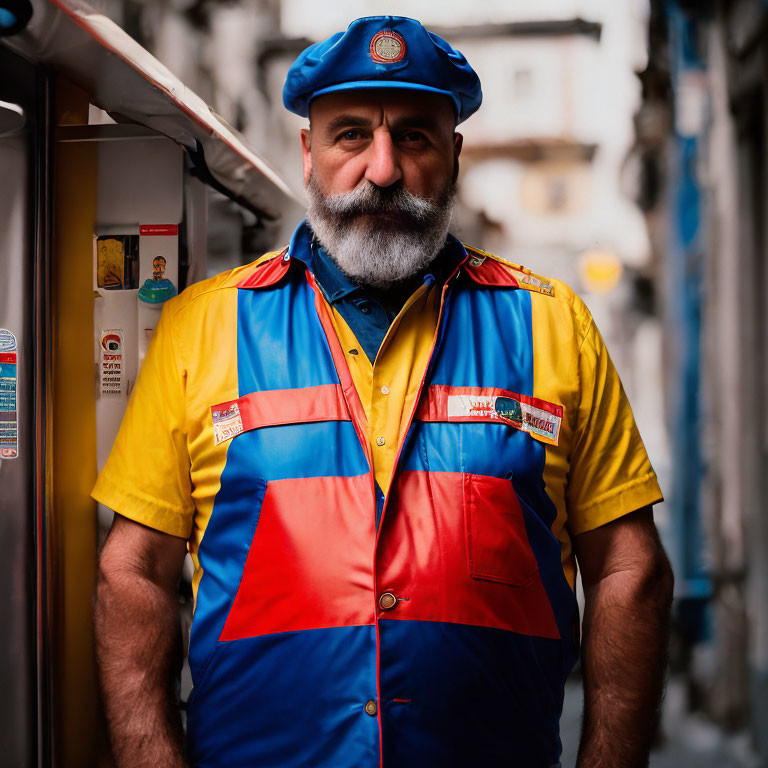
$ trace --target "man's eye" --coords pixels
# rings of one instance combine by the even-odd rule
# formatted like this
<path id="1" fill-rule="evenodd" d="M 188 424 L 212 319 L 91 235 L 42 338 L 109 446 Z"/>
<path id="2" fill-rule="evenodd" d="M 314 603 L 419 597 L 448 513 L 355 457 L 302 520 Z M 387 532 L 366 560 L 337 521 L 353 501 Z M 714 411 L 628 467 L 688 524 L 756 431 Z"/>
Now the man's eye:
<path id="1" fill-rule="evenodd" d="M 341 139 L 347 141 L 354 141 L 358 140 L 361 136 L 360 131 L 352 129 L 348 130 L 341 134 Z"/>
<path id="2" fill-rule="evenodd" d="M 402 136 L 402 140 L 406 143 L 420 143 L 425 141 L 425 137 L 422 133 L 415 131 L 410 132 L 406 133 Z"/>

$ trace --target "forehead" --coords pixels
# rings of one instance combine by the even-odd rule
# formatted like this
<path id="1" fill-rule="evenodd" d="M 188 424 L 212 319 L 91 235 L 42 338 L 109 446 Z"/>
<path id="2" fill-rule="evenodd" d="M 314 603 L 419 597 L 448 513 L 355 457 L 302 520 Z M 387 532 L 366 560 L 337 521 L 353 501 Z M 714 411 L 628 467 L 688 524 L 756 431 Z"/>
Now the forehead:
<path id="1" fill-rule="evenodd" d="M 388 122 L 405 122 L 412 120 L 421 124 L 426 123 L 434 124 L 435 129 L 443 129 L 452 133 L 455 127 L 455 111 L 452 101 L 445 95 L 418 90 L 374 88 L 335 92 L 319 96 L 310 103 L 310 118 L 312 126 L 321 128 L 343 116 L 347 115 L 377 122 L 382 118 Z"/>

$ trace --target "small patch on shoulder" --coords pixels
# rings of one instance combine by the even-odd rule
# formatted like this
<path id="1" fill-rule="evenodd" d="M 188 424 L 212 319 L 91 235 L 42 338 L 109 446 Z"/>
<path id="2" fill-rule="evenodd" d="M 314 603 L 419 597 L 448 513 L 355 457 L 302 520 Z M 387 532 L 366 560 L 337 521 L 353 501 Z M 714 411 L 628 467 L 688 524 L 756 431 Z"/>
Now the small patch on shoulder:
<path id="1" fill-rule="evenodd" d="M 555 288 L 552 283 L 545 279 L 537 277 L 527 272 L 520 272 L 516 277 L 521 286 L 533 291 L 549 296 L 554 297 L 555 293 Z"/>

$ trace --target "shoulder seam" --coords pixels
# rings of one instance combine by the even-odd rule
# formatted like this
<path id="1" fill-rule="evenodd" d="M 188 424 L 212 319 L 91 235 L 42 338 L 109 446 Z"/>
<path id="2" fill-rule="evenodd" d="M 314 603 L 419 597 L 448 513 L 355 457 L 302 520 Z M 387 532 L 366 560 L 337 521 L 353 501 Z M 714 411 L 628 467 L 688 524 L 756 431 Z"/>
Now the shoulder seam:
<path id="1" fill-rule="evenodd" d="M 174 316 L 186 307 L 191 305 L 194 301 L 209 294 L 224 290 L 237 289 L 237 284 L 228 284 L 238 269 L 245 271 L 250 268 L 254 269 L 280 255 L 283 250 L 265 253 L 249 264 L 233 268 L 226 273 L 220 285 L 208 288 L 192 296 L 184 303 L 172 310 L 171 314 Z M 194 283 L 187 288 L 189 288 L 195 285 Z"/>

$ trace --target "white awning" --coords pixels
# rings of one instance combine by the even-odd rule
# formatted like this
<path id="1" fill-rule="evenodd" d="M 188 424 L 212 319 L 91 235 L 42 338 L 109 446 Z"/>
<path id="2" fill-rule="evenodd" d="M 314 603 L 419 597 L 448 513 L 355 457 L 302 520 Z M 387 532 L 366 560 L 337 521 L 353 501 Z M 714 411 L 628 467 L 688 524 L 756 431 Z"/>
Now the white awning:
<path id="1" fill-rule="evenodd" d="M 0 39 L 4 44 L 32 61 L 50 64 L 88 92 L 93 103 L 120 121 L 128 120 L 154 129 L 203 156 L 206 165 L 213 178 L 233 195 L 242 198 L 266 218 L 275 219 L 298 199 L 281 176 L 261 157 L 249 149 L 237 132 L 216 115 L 202 99 L 189 89 L 162 64 L 111 20 L 80 0 L 32 0 L 34 14 L 27 28 L 15 36 Z"/>

